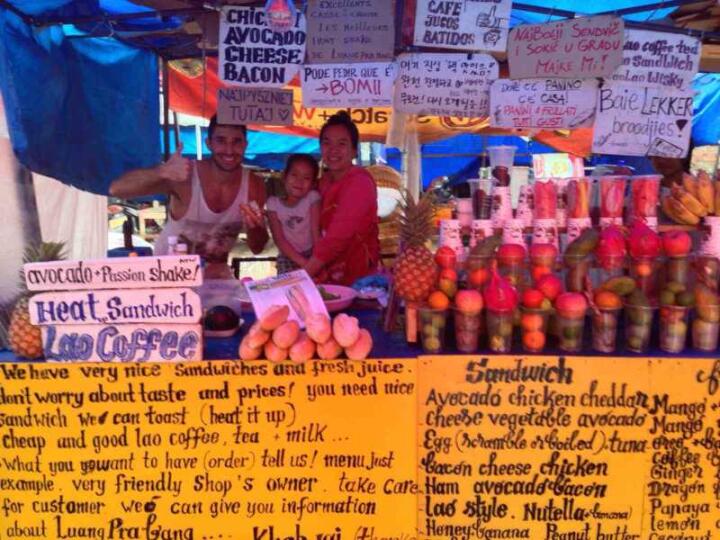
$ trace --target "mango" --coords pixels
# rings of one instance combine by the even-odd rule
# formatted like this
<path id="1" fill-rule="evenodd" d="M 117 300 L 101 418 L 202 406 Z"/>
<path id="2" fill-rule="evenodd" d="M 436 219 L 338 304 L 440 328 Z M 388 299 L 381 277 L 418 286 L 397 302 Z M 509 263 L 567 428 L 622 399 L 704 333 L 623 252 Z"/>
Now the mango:
<path id="1" fill-rule="evenodd" d="M 626 276 L 620 276 L 611 278 L 604 282 L 600 287 L 601 290 L 605 290 L 613 292 L 618 295 L 623 297 L 628 295 L 634 291 L 636 287 L 636 283 L 634 279 Z"/>

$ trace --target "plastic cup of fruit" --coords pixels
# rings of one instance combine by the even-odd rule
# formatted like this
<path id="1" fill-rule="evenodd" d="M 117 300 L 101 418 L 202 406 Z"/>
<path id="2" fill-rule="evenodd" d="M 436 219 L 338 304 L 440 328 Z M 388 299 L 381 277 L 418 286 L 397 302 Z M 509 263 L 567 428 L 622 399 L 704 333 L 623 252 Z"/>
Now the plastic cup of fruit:
<path id="1" fill-rule="evenodd" d="M 500 275 L 506 278 L 512 285 L 518 289 L 522 288 L 525 282 L 524 276 L 525 272 L 525 257 L 512 257 L 512 258 L 504 257 L 502 259 L 498 259 L 497 264 Z"/>
<path id="2" fill-rule="evenodd" d="M 675 353 L 681 352 L 685 347 L 687 332 L 689 308 L 684 306 L 668 305 L 662 305 L 659 310 L 659 325 L 660 339 L 659 343 L 660 349 L 666 352 Z"/>
<path id="3" fill-rule="evenodd" d="M 521 306 L 521 318 L 520 322 L 523 350 L 532 353 L 538 353 L 543 351 L 547 339 L 547 324 L 550 312 L 546 309 L 532 308 Z"/>
<path id="4" fill-rule="evenodd" d="M 625 330 L 626 346 L 627 350 L 637 353 L 643 353 L 647 351 L 649 346 L 652 329 L 653 318 L 656 308 L 653 306 L 649 306 L 630 304 L 625 304 L 624 308 L 625 318 Z"/>
<path id="5" fill-rule="evenodd" d="M 687 255 L 680 257 L 666 257 L 664 268 L 665 270 L 665 282 L 674 282 L 682 284 L 686 286 L 689 284 L 690 268 L 690 259 Z"/>
<path id="6" fill-rule="evenodd" d="M 466 270 L 469 272 L 479 269 L 484 269 L 491 270 L 494 263 L 495 257 L 494 255 L 476 255 L 470 254 L 466 260 Z"/>
<path id="7" fill-rule="evenodd" d="M 636 258 L 634 256 L 630 261 L 630 269 L 629 274 L 636 282 L 638 288 L 643 291 L 648 298 L 656 298 L 658 294 L 659 278 L 660 271 L 664 262 L 660 257 L 653 258 L 647 257 Z"/>
<path id="8" fill-rule="evenodd" d="M 622 308 L 599 308 L 591 312 L 592 326 L 592 346 L 594 350 L 601 352 L 611 353 L 616 350 L 616 345 L 618 322 Z"/>
<path id="9" fill-rule="evenodd" d="M 563 259 L 564 263 L 564 273 L 566 290 L 569 292 L 584 292 L 586 279 L 588 277 L 592 262 L 592 255 L 565 255 Z"/>
<path id="10" fill-rule="evenodd" d="M 720 305 L 706 305 L 695 311 L 692 323 L 692 341 L 694 349 L 705 351 L 716 351 L 718 344 L 718 339 L 720 328 L 720 323 L 716 320 L 708 320 L 701 317 L 700 310 L 710 310 L 716 314 L 720 309 Z"/>
<path id="11" fill-rule="evenodd" d="M 606 256 L 598 257 L 596 254 L 595 259 L 595 270 L 596 278 L 593 282 L 597 285 L 599 285 L 614 277 L 620 277 L 624 275 L 627 267 L 627 258 L 625 255 L 613 256 Z"/>
<path id="12" fill-rule="evenodd" d="M 562 350 L 568 352 L 581 352 L 583 343 L 583 334 L 585 322 L 585 313 L 562 313 L 558 312 L 556 315 L 558 328 L 558 347 Z"/>
<path id="13" fill-rule="evenodd" d="M 457 308 L 453 308 L 456 346 L 459 351 L 465 353 L 472 353 L 477 351 L 479 346 L 479 336 L 481 332 L 481 311 L 470 312 L 461 310 Z"/>
<path id="14" fill-rule="evenodd" d="M 692 269 L 695 281 L 703 284 L 713 290 L 718 290 L 720 283 L 720 262 L 716 257 L 708 255 L 696 255 L 692 261 Z"/>
<path id="15" fill-rule="evenodd" d="M 513 322 L 514 310 L 493 310 L 488 307 L 486 317 L 487 325 L 488 345 L 491 351 L 501 353 L 505 353 L 510 352 L 512 346 Z"/>
<path id="16" fill-rule="evenodd" d="M 438 309 L 427 307 L 419 307 L 418 314 L 420 325 L 421 340 L 423 351 L 427 353 L 434 354 L 441 352 L 444 348 L 447 313 L 447 309 Z"/>

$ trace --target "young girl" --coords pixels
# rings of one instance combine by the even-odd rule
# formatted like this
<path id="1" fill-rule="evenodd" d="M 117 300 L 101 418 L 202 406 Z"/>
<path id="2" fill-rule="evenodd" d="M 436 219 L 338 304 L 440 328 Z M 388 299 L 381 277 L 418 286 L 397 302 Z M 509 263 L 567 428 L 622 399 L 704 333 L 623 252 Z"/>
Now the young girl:
<path id="1" fill-rule="evenodd" d="M 304 266 L 311 255 L 313 246 L 320 236 L 320 195 L 314 188 L 319 170 L 318 162 L 309 154 L 294 154 L 289 157 L 283 174 L 286 196 L 282 199 L 273 196 L 268 199 L 267 208 L 270 227 L 274 241 L 280 252 L 277 259 L 277 273 L 282 274 Z"/>

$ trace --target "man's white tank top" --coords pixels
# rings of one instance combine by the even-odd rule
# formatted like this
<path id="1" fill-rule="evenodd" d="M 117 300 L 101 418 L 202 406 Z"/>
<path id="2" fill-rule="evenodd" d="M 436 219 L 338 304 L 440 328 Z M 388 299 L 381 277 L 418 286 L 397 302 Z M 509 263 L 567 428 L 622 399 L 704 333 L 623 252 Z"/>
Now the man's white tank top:
<path id="1" fill-rule="evenodd" d="M 175 221 L 168 212 L 168 220 L 162 232 L 155 242 L 154 254 L 159 255 L 167 254 L 168 248 L 168 236 L 177 236 L 180 243 L 186 243 L 188 247 L 188 253 L 197 254 L 208 262 L 227 262 L 228 256 L 244 226 L 240 205 L 248 202 L 249 171 L 243 167 L 241 183 L 234 201 L 224 212 L 216 213 L 208 207 L 203 194 L 197 167 L 197 162 L 193 161 L 191 183 L 191 197 L 187 211 L 183 217 Z"/>

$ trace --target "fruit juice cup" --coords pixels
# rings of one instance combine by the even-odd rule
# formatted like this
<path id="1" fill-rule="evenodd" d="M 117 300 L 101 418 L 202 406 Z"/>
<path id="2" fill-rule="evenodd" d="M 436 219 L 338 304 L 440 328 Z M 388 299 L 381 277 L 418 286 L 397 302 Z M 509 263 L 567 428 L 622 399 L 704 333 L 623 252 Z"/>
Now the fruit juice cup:
<path id="1" fill-rule="evenodd" d="M 479 346 L 479 337 L 481 333 L 481 329 L 482 311 L 469 312 L 454 308 L 453 307 L 454 319 L 455 340 L 458 351 L 465 353 L 472 353 L 477 351 Z"/>
<path id="2" fill-rule="evenodd" d="M 546 343 L 547 331 L 547 326 L 550 310 L 521 306 L 521 319 L 520 323 L 522 334 L 522 340 L 523 350 L 527 352 L 534 353 L 542 352 Z"/>
<path id="3" fill-rule="evenodd" d="M 600 177 L 600 217 L 599 222 L 601 229 L 612 224 L 622 225 L 623 221 L 623 213 L 625 205 L 625 187 L 628 177 L 619 175 L 609 175 Z"/>
<path id="4" fill-rule="evenodd" d="M 442 352 L 445 344 L 445 336 L 447 313 L 447 309 L 436 309 L 425 306 L 419 308 L 418 313 L 419 318 L 422 347 L 424 352 L 434 354 Z"/>
<path id="5" fill-rule="evenodd" d="M 659 330 L 660 334 L 659 345 L 661 350 L 671 353 L 680 353 L 685 347 L 687 334 L 688 318 L 690 309 L 684 306 L 666 305 L 662 305 L 659 310 Z"/>
<path id="6" fill-rule="evenodd" d="M 653 318 L 656 307 L 631 304 L 625 304 L 624 308 L 625 316 L 625 330 L 626 346 L 627 350 L 637 353 L 643 353 L 647 351 L 649 346 L 652 329 Z"/>
<path id="7" fill-rule="evenodd" d="M 709 255 L 698 255 L 693 258 L 691 265 L 693 277 L 695 281 L 703 284 L 716 292 L 720 283 L 720 262 L 716 257 Z"/>
<path id="8" fill-rule="evenodd" d="M 581 352 L 583 344 L 583 334 L 585 322 L 584 312 L 581 317 L 577 314 L 569 316 L 558 313 L 556 316 L 558 328 L 558 348 L 567 352 Z"/>
<path id="9" fill-rule="evenodd" d="M 598 286 L 612 278 L 624 276 L 628 265 L 626 255 L 610 256 L 606 256 L 598 257 L 596 254 L 595 259 L 595 267 L 593 271 L 595 278 L 593 281 L 594 285 Z"/>
<path id="10" fill-rule="evenodd" d="M 664 280 L 665 283 L 674 282 L 682 284 L 687 288 L 689 284 L 690 272 L 690 259 L 687 255 L 682 257 L 667 257 L 665 260 L 664 271 L 665 269 Z"/>
<path id="11" fill-rule="evenodd" d="M 586 287 L 586 279 L 590 274 L 590 270 L 592 263 L 592 255 L 566 255 L 563 258 L 565 287 L 568 292 L 583 292 Z"/>
<path id="12" fill-rule="evenodd" d="M 692 323 L 692 337 L 693 347 L 698 350 L 707 351 L 714 351 L 717 349 L 720 326 L 720 305 L 716 304 L 711 305 L 705 304 L 696 306 Z"/>
<path id="13" fill-rule="evenodd" d="M 598 308 L 591 312 L 592 328 L 592 345 L 593 349 L 600 352 L 611 353 L 616 351 L 617 331 L 619 318 L 622 308 Z"/>
<path id="14" fill-rule="evenodd" d="M 507 353 L 511 351 L 512 343 L 514 310 L 497 311 L 491 309 L 487 309 L 486 319 L 487 325 L 488 345 L 491 351 L 499 353 Z"/>
<path id="15" fill-rule="evenodd" d="M 635 280 L 638 288 L 643 291 L 648 298 L 653 299 L 657 298 L 659 289 L 659 277 L 664 261 L 659 257 L 655 258 L 643 257 L 631 257 L 630 262 L 629 275 Z"/>
<path id="16" fill-rule="evenodd" d="M 641 175 L 632 177 L 630 182 L 631 188 L 630 223 L 636 218 L 643 220 L 652 230 L 657 230 L 657 211 L 659 200 L 660 175 Z"/>

